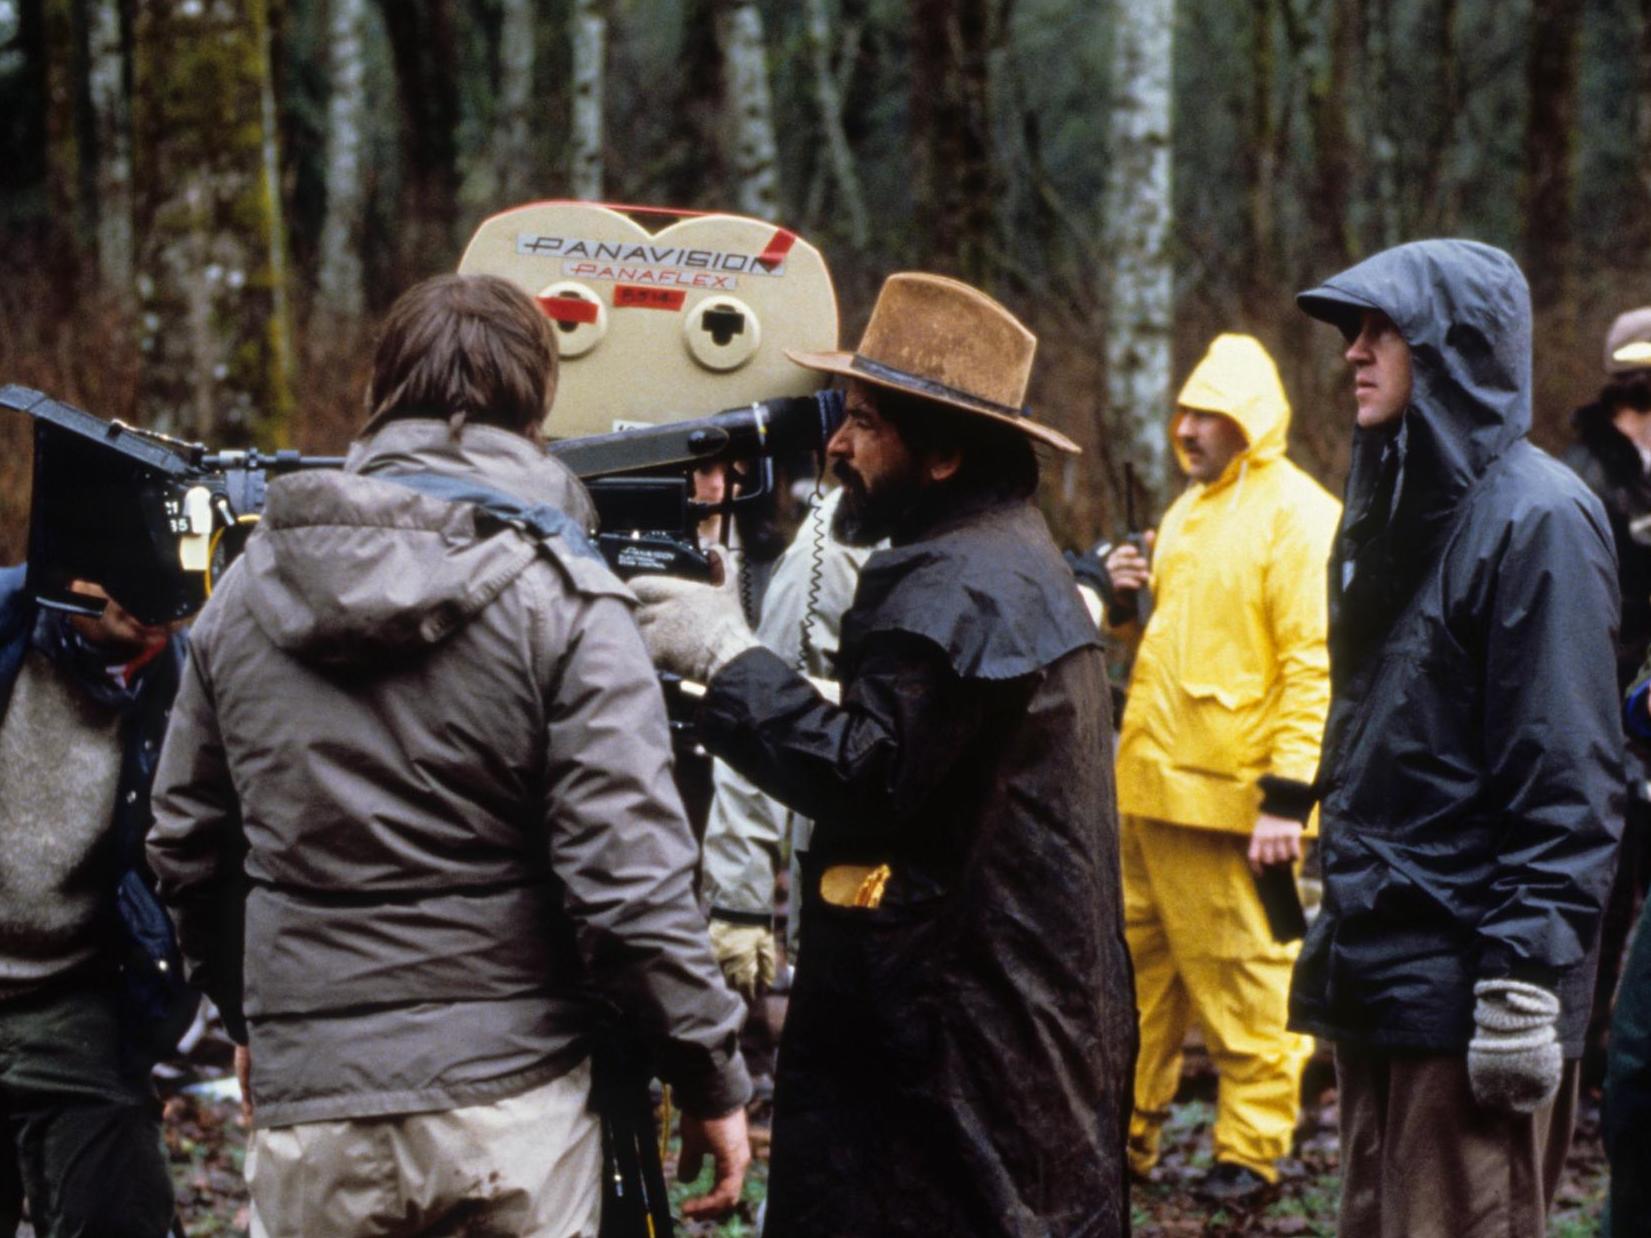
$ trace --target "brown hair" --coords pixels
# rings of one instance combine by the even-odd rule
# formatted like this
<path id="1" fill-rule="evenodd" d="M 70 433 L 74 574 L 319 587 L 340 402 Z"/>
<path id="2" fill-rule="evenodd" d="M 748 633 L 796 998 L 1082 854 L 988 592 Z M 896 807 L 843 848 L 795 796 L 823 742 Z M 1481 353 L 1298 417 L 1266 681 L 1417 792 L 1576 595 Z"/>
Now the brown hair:
<path id="1" fill-rule="evenodd" d="M 492 425 L 536 439 L 555 395 L 559 359 L 553 325 L 528 296 L 512 284 L 494 276 L 449 274 L 426 279 L 399 297 L 387 315 L 375 355 L 367 399 L 368 418 L 360 434 L 365 438 L 391 420 L 422 417 L 448 420 L 456 436 L 466 422 Z"/>

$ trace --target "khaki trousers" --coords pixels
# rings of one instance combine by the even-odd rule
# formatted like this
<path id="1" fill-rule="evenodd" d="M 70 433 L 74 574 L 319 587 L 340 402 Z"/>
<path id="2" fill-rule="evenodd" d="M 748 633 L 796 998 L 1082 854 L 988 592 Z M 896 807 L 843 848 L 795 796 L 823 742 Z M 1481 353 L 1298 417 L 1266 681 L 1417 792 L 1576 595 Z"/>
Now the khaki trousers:
<path id="1" fill-rule="evenodd" d="M 1342 1191 L 1337 1238 L 1544 1238 L 1548 1211 L 1569 1146 L 1578 1089 L 1578 1062 L 1567 1061 L 1558 1098 L 1530 1116 L 1481 1109 L 1471 1094 L 1465 1056 L 1399 1056 L 1337 1044 L 1336 1067 L 1340 1112 Z"/>
<path id="2" fill-rule="evenodd" d="M 253 1132 L 245 1168 L 251 1193 L 251 1238 L 351 1238 L 355 1236 L 520 1235 L 535 1238 L 596 1238 L 600 1217 L 601 1138 L 599 1121 L 588 1109 L 591 1075 L 588 1060 L 558 1079 L 502 1101 L 437 1112 L 379 1118 L 304 1123 Z"/>

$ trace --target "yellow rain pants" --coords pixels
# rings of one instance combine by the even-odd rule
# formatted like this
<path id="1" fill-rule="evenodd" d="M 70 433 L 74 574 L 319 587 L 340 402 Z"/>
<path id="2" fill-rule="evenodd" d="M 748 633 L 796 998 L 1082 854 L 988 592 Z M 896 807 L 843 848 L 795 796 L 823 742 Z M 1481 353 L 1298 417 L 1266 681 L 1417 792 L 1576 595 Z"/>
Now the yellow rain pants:
<path id="1" fill-rule="evenodd" d="M 1236 833 L 1175 825 L 1133 816 L 1123 819 L 1121 843 L 1125 932 L 1135 971 L 1140 1023 L 1140 1045 L 1128 1148 L 1130 1169 L 1144 1175 L 1158 1159 L 1159 1134 L 1180 1081 L 1183 1042 L 1190 1023 L 1196 1019 L 1220 1078 L 1213 1138 L 1215 1158 L 1250 1168 L 1271 1182 L 1277 1180 L 1276 1160 L 1289 1152 L 1298 1113 L 1301 1071 L 1312 1051 L 1312 1038 L 1286 1031 L 1287 999 L 1292 966 L 1300 945 L 1273 943 L 1246 859 L 1247 837 Z"/>

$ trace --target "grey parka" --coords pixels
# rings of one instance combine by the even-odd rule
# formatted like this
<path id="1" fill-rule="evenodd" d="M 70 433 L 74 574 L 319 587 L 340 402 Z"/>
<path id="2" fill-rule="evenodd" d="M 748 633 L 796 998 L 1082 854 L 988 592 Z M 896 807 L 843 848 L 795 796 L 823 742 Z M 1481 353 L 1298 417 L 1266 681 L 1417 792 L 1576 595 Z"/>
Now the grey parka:
<path id="1" fill-rule="evenodd" d="M 259 1126 L 449 1108 L 508 1096 L 562 1073 L 586 1054 L 601 1008 L 613 1005 L 650 1046 L 688 1111 L 718 1115 L 744 1102 L 750 1087 L 734 1043 L 742 1008 L 721 982 L 691 890 L 696 853 L 673 785 L 662 698 L 630 614 L 629 590 L 577 548 L 578 532 L 543 543 L 483 517 L 474 506 L 430 498 L 382 476 L 433 471 L 562 508 L 582 526 L 589 501 L 568 471 L 523 437 L 480 425 L 453 442 L 444 421 L 393 422 L 353 451 L 344 472 L 309 473 L 272 484 L 264 522 L 201 615 L 158 772 L 149 856 L 195 975 L 223 1006 L 245 1005 Z M 244 900 L 244 965 L 233 940 Z"/>

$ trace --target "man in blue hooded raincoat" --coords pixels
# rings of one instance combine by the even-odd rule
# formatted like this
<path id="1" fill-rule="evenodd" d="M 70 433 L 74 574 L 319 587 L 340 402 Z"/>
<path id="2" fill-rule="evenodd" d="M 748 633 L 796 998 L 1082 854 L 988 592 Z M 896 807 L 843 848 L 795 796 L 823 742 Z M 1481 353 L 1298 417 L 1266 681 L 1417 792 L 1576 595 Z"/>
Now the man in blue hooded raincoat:
<path id="1" fill-rule="evenodd" d="M 1352 463 L 1330 577 L 1331 704 L 1318 778 L 1325 896 L 1292 978 L 1291 1027 L 1335 1041 L 1344 1175 L 1340 1235 L 1539 1238 L 1568 1144 L 1597 953 L 1596 932 L 1620 833 L 1622 761 L 1613 642 L 1619 607 L 1612 537 L 1602 505 L 1571 472 L 1527 441 L 1531 404 L 1531 319 L 1527 284 L 1511 257 L 1484 244 L 1441 239 L 1384 251 L 1299 297 L 1303 310 L 1343 330 L 1358 403 Z"/>

